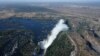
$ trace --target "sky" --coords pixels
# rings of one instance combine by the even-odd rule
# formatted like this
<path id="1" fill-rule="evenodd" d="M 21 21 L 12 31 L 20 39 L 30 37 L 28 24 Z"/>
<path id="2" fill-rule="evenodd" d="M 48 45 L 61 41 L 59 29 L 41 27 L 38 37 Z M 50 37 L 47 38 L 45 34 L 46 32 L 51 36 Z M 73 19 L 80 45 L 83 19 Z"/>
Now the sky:
<path id="1" fill-rule="evenodd" d="M 100 1 L 100 0 L 0 0 L 0 2 L 93 2 L 96 1 L 94 2 Z"/>

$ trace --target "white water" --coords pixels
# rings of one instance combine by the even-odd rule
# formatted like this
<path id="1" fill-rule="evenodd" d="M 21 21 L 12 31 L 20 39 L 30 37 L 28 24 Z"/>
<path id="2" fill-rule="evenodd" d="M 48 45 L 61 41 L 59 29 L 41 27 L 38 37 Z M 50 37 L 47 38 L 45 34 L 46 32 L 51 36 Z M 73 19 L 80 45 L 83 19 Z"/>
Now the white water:
<path id="1" fill-rule="evenodd" d="M 50 35 L 47 36 L 47 39 L 43 39 L 45 40 L 39 42 L 38 44 L 41 48 L 42 49 L 47 50 L 47 49 L 53 42 L 56 38 L 58 34 L 62 31 L 67 31 L 68 30 L 68 26 L 65 24 L 63 23 L 65 22 L 64 19 L 60 19 L 59 21 L 52 30 Z"/>

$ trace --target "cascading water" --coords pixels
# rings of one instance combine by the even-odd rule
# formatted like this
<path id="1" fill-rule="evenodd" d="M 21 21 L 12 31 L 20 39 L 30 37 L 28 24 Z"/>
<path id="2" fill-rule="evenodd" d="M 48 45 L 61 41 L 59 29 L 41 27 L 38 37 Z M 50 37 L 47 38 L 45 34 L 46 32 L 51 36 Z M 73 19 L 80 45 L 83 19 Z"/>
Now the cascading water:
<path id="1" fill-rule="evenodd" d="M 38 44 L 43 51 L 44 49 L 44 53 L 41 55 L 40 53 L 40 56 L 44 56 L 45 53 L 48 48 L 53 42 L 56 38 L 58 34 L 62 31 L 67 31 L 68 29 L 68 27 L 65 23 L 64 19 L 60 19 L 58 23 L 56 25 L 52 30 L 50 35 L 47 36 L 47 39 L 45 39 L 42 41 L 38 42 Z"/>
<path id="2" fill-rule="evenodd" d="M 36 37 L 34 41 L 35 42 L 37 43 L 37 41 L 40 48 L 40 52 L 38 54 L 37 51 L 38 48 L 36 46 L 36 49 L 34 51 L 33 56 L 43 56 L 48 48 L 53 42 L 56 38 L 59 33 L 59 32 L 68 30 L 68 27 L 65 22 L 64 19 L 60 19 L 58 23 L 57 22 L 56 20 L 42 20 L 44 21 L 33 19 L 33 20 L 18 18 L 20 19 L 16 18 L 10 18 L 12 19 L 4 20 L 0 20 L 0 30 L 4 30 L 15 29 L 13 30 L 20 29 L 31 30 L 36 33 L 33 35 Z M 10 55 L 15 56 L 15 55 L 19 56 L 23 56 L 22 55 L 19 50 L 21 50 L 19 48 L 21 47 L 16 47 L 22 44 L 18 44 L 14 42 L 16 41 L 12 40 L 8 42 L 8 44 L 5 43 L 3 44 L 7 46 L 4 48 L 6 50 L 1 49 L 0 52 L 1 50 L 1 55 L 0 53 L 1 56 L 5 55 L 6 56 Z M 16 39 L 17 41 L 21 40 L 16 38 L 21 36 L 19 36 L 19 35 L 24 36 L 25 35 L 25 36 L 29 35 L 30 37 L 30 34 L 25 34 L 21 34 L 15 31 L 15 33 L 12 34 L 10 38 L 13 38 L 11 37 L 16 36 L 12 39 Z M 49 30 L 50 31 L 51 31 L 50 35 L 47 36 Z M 46 35 L 47 38 L 43 40 L 43 37 L 44 39 Z M 25 38 L 21 37 L 22 39 L 26 39 L 26 36 Z M 16 33 L 18 33 L 18 36 L 15 34 Z M 6 40 L 5 37 L 4 40 Z M 11 53 L 8 52 L 9 50 L 10 52 Z M 18 25 L 20 26 L 15 26 Z M 8 48 L 11 47 L 10 49 Z M 9 22 L 9 26 L 8 24 Z M 21 33 L 23 33 L 22 31 Z M 8 40 L 10 40 L 9 38 Z M 24 42 L 26 42 L 25 40 Z M 44 41 L 41 41 L 42 40 Z"/>

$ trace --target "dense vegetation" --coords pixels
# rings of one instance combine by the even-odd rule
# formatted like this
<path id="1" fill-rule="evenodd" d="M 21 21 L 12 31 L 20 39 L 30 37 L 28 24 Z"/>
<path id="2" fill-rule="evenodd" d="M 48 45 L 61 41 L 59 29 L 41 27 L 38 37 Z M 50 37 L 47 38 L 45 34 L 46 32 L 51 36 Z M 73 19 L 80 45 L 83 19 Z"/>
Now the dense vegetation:
<path id="1" fill-rule="evenodd" d="M 46 55 L 47 56 L 70 56 L 70 54 L 73 50 L 74 48 L 71 44 L 70 40 L 68 38 L 66 33 L 65 32 L 61 32 L 58 37 L 48 49 Z"/>
<path id="2" fill-rule="evenodd" d="M 0 56 L 8 55 L 13 56 L 32 56 L 33 52 L 33 51 L 36 46 L 36 45 L 31 41 L 35 39 L 34 38 L 33 34 L 34 36 L 33 32 L 24 30 L 6 30 L 4 31 L 0 31 Z"/>

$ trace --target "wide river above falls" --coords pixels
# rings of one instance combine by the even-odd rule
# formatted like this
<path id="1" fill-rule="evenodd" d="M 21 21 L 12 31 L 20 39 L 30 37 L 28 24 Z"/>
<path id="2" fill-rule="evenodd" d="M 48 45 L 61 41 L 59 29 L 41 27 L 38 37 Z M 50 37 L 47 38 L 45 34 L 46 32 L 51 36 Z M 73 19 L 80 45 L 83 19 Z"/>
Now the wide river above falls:
<path id="1" fill-rule="evenodd" d="M 22 29 L 29 30 L 33 31 L 35 38 L 35 39 L 37 42 L 42 40 L 47 37 L 47 36 L 53 28 L 57 22 L 59 20 L 44 19 L 46 20 L 42 19 L 39 19 L 35 18 L 31 19 L 27 18 L 19 18 L 13 17 L 15 18 L 11 17 L 13 18 L 4 19 L 0 19 L 0 30 L 4 30 L 15 29 Z"/>

